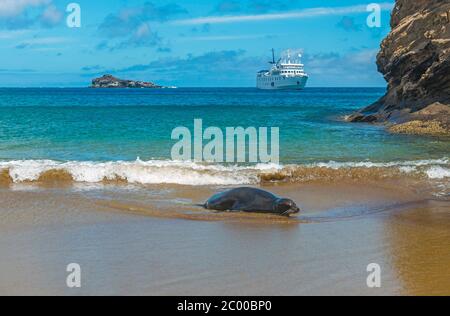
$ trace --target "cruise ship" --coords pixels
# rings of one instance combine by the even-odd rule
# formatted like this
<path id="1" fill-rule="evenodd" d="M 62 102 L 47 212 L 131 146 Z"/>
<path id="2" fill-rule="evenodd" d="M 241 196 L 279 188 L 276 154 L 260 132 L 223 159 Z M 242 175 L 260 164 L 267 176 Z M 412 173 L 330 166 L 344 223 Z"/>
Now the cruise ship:
<path id="1" fill-rule="evenodd" d="M 300 61 L 301 55 L 299 54 L 297 59 L 293 60 L 292 61 L 290 51 L 288 51 L 287 55 L 284 59 L 280 58 L 277 63 L 275 60 L 275 53 L 272 48 L 272 61 L 268 62 L 273 66 L 270 70 L 263 70 L 258 72 L 257 77 L 257 88 L 268 90 L 300 90 L 305 87 L 309 77 L 304 71 L 304 66 Z"/>

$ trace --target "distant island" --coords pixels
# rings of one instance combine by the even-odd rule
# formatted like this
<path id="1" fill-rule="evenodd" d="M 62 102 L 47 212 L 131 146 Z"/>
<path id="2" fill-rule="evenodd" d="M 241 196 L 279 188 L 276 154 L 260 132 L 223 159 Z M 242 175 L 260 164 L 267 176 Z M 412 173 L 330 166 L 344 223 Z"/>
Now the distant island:
<path id="1" fill-rule="evenodd" d="M 129 80 L 125 80 L 117 78 L 109 74 L 107 74 L 101 77 L 93 79 L 92 82 L 91 88 L 151 88 L 149 89 L 167 88 L 162 86 L 156 85 L 155 83 L 149 82 Z"/>

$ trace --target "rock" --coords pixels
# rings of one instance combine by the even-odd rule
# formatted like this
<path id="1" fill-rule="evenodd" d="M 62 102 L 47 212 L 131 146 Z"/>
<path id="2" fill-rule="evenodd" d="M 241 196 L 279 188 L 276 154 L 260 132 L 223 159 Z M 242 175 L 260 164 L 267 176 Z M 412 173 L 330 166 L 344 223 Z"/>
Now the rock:
<path id="1" fill-rule="evenodd" d="M 450 135 L 450 106 L 449 106 L 436 102 L 419 111 L 411 113 L 404 112 L 399 117 L 402 119 L 397 119 L 397 124 L 393 125 L 389 130 L 395 133 L 417 134 L 436 135 Z"/>
<path id="2" fill-rule="evenodd" d="M 347 117 L 346 118 L 345 120 L 349 122 L 360 123 L 369 123 L 377 121 L 379 119 L 374 115 L 365 115 L 361 113 L 357 112 Z"/>
<path id="3" fill-rule="evenodd" d="M 92 80 L 91 88 L 164 88 L 162 87 L 150 82 L 149 82 L 126 80 L 119 79 L 111 75 L 104 75 L 104 76 Z"/>
<path id="4" fill-rule="evenodd" d="M 378 70 L 383 74 L 388 84 L 387 94 L 375 103 L 355 113 L 356 123 L 365 121 L 398 123 L 410 120 L 418 120 L 416 116 L 420 117 L 420 121 L 429 120 L 440 122 L 445 127 L 449 118 L 450 94 L 450 2 L 438 0 L 397 0 L 391 18 L 391 32 L 383 41 L 377 59 Z M 420 111 L 438 103 L 441 111 L 433 111 L 432 116 Z"/>
<path id="5" fill-rule="evenodd" d="M 347 122 L 361 122 L 361 121 L 365 116 L 364 114 L 357 112 L 350 115 L 346 116 L 345 116 L 344 120 Z"/>
<path id="6" fill-rule="evenodd" d="M 450 120 L 450 107 L 447 105 L 442 104 L 442 103 L 437 102 L 428 106 L 423 109 L 412 114 L 412 115 L 425 117 L 429 116 L 432 118 L 437 117 L 435 116 L 442 117 L 448 117 L 446 118 Z"/>
<path id="7" fill-rule="evenodd" d="M 429 121 L 423 121 L 416 120 L 405 123 L 396 125 L 389 128 L 389 131 L 393 133 L 408 134 L 424 135 L 441 136 L 447 136 L 449 135 L 447 127 L 442 126 L 441 122 L 433 120 Z"/>

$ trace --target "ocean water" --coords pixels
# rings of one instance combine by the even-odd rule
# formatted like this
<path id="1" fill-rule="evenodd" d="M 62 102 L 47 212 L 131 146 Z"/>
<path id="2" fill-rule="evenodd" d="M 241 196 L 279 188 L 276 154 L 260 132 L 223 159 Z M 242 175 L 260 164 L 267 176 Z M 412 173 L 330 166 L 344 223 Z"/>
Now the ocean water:
<path id="1" fill-rule="evenodd" d="M 389 134 L 383 127 L 365 124 L 350 124 L 342 121 L 342 117 L 377 100 L 385 91 L 380 88 L 308 88 L 301 92 L 275 91 L 262 91 L 251 88 L 188 88 L 155 90 L 101 89 L 0 89 L 0 171 L 5 169 L 13 181 L 37 180 L 47 170 L 63 170 L 71 175 L 74 180 L 82 182 L 100 182 L 105 179 L 123 179 L 135 183 L 228 184 L 251 183 L 260 181 L 262 172 L 277 173 L 277 177 L 304 179 L 321 175 L 316 168 L 327 168 L 337 176 L 335 169 L 349 170 L 350 177 L 362 169 L 382 169 L 404 173 L 419 173 L 430 178 L 447 179 L 449 175 L 450 140 L 446 138 L 424 137 Z M 280 165 L 210 165 L 195 163 L 170 161 L 171 148 L 177 142 L 170 137 L 174 128 L 184 126 L 193 131 L 194 119 L 202 119 L 204 128 L 215 125 L 223 130 L 227 127 L 280 127 Z"/>

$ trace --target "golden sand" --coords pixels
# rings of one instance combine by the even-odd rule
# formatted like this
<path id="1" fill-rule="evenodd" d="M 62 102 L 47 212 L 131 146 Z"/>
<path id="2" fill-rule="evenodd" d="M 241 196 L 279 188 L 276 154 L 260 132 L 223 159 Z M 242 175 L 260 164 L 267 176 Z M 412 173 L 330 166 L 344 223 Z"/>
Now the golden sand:
<path id="1" fill-rule="evenodd" d="M 72 183 L 74 180 L 71 174 L 65 170 L 59 169 L 52 169 L 54 170 L 49 170 L 40 174 L 39 178 L 38 178 L 37 182 L 44 184 L 50 184 L 48 185 L 59 184 L 63 184 Z"/>
<path id="2" fill-rule="evenodd" d="M 9 173 L 9 170 L 7 169 L 2 169 L 4 170 L 0 170 L 0 187 L 8 187 L 13 181 Z"/>
<path id="3" fill-rule="evenodd" d="M 359 167 L 334 169 L 325 167 L 287 167 L 277 172 L 264 173 L 260 176 L 261 182 L 296 182 L 300 183 L 317 182 L 335 182 L 344 180 L 359 181 L 377 180 L 388 179 L 388 178 L 393 179 L 407 176 L 397 168 L 382 168 L 378 167 L 368 168 L 361 168 Z M 414 176 L 412 173 L 410 176 Z"/>
<path id="4" fill-rule="evenodd" d="M 450 295 L 449 277 L 450 205 L 448 201 L 432 201 L 405 183 L 381 181 L 378 185 L 371 183 L 288 184 L 268 185 L 264 188 L 279 195 L 291 197 L 300 203 L 303 211 L 298 217 L 288 218 L 259 214 L 213 213 L 195 206 L 222 188 L 161 185 L 150 186 L 136 191 L 105 188 L 93 196 L 82 191 L 60 190 L 0 190 L 0 272 L 0 295 L 73 295 L 75 290 L 80 295 L 184 295 L 192 293 L 199 295 L 394 295 Z M 65 266 L 71 262 L 80 263 L 83 271 L 81 289 L 68 289 L 65 285 Z M 366 286 L 366 266 L 373 262 L 380 264 L 382 271 L 382 288 L 371 289 Z M 305 222 L 302 218 L 310 218 L 315 220 Z"/>

